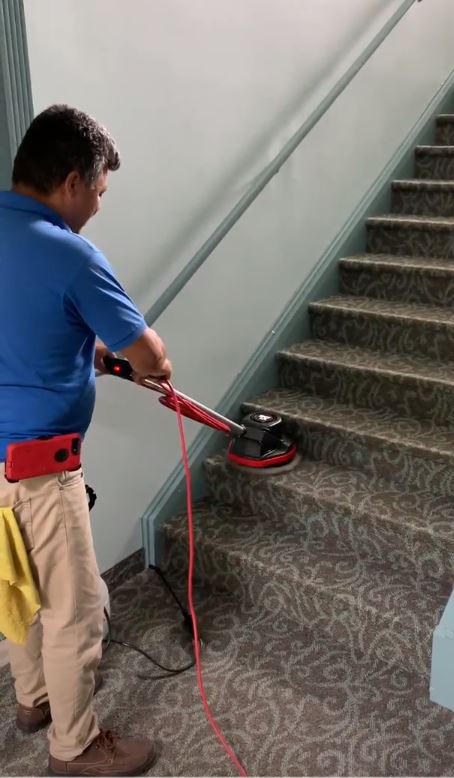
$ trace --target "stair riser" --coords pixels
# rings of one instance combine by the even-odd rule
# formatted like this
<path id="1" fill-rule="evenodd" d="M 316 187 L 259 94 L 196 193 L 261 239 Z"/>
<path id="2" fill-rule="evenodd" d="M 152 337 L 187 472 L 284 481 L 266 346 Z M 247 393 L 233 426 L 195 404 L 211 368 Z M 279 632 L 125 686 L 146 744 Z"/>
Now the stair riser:
<path id="1" fill-rule="evenodd" d="M 308 458 L 326 462 L 343 467 L 360 469 L 374 477 L 383 478 L 393 483 L 400 483 L 411 489 L 427 490 L 448 497 L 454 497 L 454 463 L 448 458 L 432 455 L 428 450 L 420 451 L 411 449 L 402 445 L 399 440 L 393 441 L 383 439 L 373 436 L 373 428 L 367 433 L 367 424 L 363 433 L 355 433 L 319 423 L 305 421 L 286 414 L 285 407 L 281 406 L 277 409 L 285 421 L 288 434 L 296 440 L 301 450 Z M 247 403 L 243 407 L 250 410 L 259 406 Z"/>
<path id="2" fill-rule="evenodd" d="M 351 345 L 357 345 L 393 353 L 413 354 L 434 359 L 452 361 L 454 354 L 454 328 L 441 328 L 434 324 L 409 319 L 407 321 L 363 314 L 341 313 L 326 309 L 322 312 L 311 311 L 312 321 L 312 329 L 314 337 L 324 340 L 332 340 Z"/>
<path id="3" fill-rule="evenodd" d="M 427 676 L 430 670 L 431 633 L 439 614 L 434 614 L 433 623 L 421 623 L 412 616 L 411 601 L 408 602 L 408 618 L 402 617 L 401 623 L 390 623 L 386 618 L 386 608 L 375 611 L 361 607 L 361 598 L 353 596 L 347 600 L 338 596 L 335 588 L 329 589 L 317 586 L 316 577 L 302 589 L 300 580 L 288 575 L 280 578 L 273 569 L 271 575 L 267 560 L 252 566 L 248 556 L 240 557 L 230 554 L 223 549 L 206 544 L 201 536 L 197 546 L 196 576 L 198 580 L 221 592 L 228 591 L 238 596 L 242 603 L 243 612 L 257 613 L 264 610 L 277 615 L 283 613 L 291 624 L 343 647 L 356 659 L 372 662 L 379 660 Z M 167 560 L 172 557 L 172 564 L 187 565 L 187 541 L 182 536 L 168 540 Z M 355 561 L 349 562 L 346 557 L 345 577 L 354 587 L 355 573 Z M 392 598 L 399 595 L 393 593 Z"/>
<path id="4" fill-rule="evenodd" d="M 454 217 L 454 191 L 447 192 L 403 189 L 394 188 L 392 191 L 392 212 L 401 215 Z"/>
<path id="5" fill-rule="evenodd" d="M 454 180 L 454 155 L 443 155 L 439 154 L 435 155 L 423 153 L 416 155 L 415 168 L 415 177 L 426 180 Z"/>
<path id="6" fill-rule="evenodd" d="M 377 299 L 437 305 L 454 306 L 454 277 L 448 277 L 440 275 L 432 275 L 416 270 L 406 270 L 402 272 L 391 269 L 381 271 L 371 270 L 364 267 L 347 267 L 340 264 L 340 291 L 348 295 L 370 297 Z"/>
<path id="7" fill-rule="evenodd" d="M 454 123 L 450 122 L 451 123 L 441 123 L 436 125 L 435 138 L 435 145 L 454 145 Z"/>
<path id="8" fill-rule="evenodd" d="M 422 229 L 411 226 L 391 227 L 382 224 L 378 225 L 367 224 L 368 252 L 375 253 L 393 254 L 400 256 L 423 256 L 437 258 L 454 258 L 454 230 L 448 229 Z"/>
<path id="9" fill-rule="evenodd" d="M 306 551 L 330 548 L 337 552 L 348 548 L 360 558 L 385 561 L 394 568 L 441 580 L 452 581 L 454 577 L 454 544 L 443 540 L 435 543 L 431 535 L 414 529 L 406 520 L 411 521 L 411 505 L 408 509 L 408 517 L 402 516 L 402 523 L 386 520 L 386 509 L 380 514 L 378 510 L 373 516 L 366 510 L 360 511 L 353 506 L 337 503 L 328 497 L 330 489 L 338 491 L 342 486 L 348 503 L 348 485 L 324 479 L 322 484 L 311 493 L 285 486 L 274 477 L 266 479 L 234 470 L 227 463 L 207 462 L 205 466 L 206 483 L 211 497 L 219 503 L 231 505 L 239 517 L 253 514 L 262 516 L 270 528 L 293 530 L 302 548 Z M 442 508 L 437 519 L 443 522 Z"/>
<path id="10" fill-rule="evenodd" d="M 281 385 L 286 388 L 302 390 L 315 396 L 330 397 L 339 402 L 365 408 L 384 410 L 391 409 L 406 417 L 430 420 L 437 424 L 454 423 L 454 387 L 449 387 L 438 384 L 418 381 L 410 376 L 389 376 L 352 368 L 279 355 L 278 360 Z"/>

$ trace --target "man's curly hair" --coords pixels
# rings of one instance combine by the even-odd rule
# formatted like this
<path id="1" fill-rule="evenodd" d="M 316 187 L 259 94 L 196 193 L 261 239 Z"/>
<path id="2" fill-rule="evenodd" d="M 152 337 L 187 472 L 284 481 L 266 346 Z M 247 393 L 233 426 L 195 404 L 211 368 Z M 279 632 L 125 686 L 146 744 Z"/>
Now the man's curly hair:
<path id="1" fill-rule="evenodd" d="M 114 141 L 107 130 L 94 119 L 85 113 L 66 105 L 53 105 L 36 116 L 29 127 L 20 145 L 15 158 L 12 177 L 13 184 L 25 184 L 44 194 L 49 194 L 62 183 L 70 172 L 77 171 L 88 186 L 93 185 L 101 173 L 108 170 L 115 171 L 120 167 L 120 158 Z"/>

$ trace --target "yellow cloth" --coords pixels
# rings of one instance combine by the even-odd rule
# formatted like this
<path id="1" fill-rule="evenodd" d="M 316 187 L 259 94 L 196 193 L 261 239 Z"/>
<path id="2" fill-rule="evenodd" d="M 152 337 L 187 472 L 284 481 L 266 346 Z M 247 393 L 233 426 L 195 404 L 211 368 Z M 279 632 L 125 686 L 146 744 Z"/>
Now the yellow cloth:
<path id="1" fill-rule="evenodd" d="M 12 509 L 0 507 L 0 630 L 6 638 L 15 643 L 22 644 L 26 642 L 29 627 L 41 605 L 39 595 L 34 582 L 22 536 Z"/>

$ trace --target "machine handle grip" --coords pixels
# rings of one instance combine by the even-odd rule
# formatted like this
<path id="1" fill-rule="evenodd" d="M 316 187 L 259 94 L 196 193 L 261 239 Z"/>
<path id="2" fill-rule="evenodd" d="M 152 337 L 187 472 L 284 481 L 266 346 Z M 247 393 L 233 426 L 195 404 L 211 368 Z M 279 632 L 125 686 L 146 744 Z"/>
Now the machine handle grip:
<path id="1" fill-rule="evenodd" d="M 132 373 L 133 375 L 133 369 L 129 361 L 124 358 L 105 356 L 103 360 L 104 365 L 108 373 L 114 376 L 129 380 L 133 380 Z"/>

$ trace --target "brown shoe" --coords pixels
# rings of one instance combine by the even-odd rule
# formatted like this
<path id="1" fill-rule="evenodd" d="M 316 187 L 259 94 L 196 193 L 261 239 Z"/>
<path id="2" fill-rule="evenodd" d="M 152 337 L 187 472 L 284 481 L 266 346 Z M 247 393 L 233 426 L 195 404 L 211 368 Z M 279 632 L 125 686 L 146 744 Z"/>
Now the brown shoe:
<path id="1" fill-rule="evenodd" d="M 38 706 L 30 708 L 19 704 L 17 708 L 16 727 L 26 734 L 32 734 L 47 726 L 51 721 L 50 705 L 47 701 Z"/>
<path id="2" fill-rule="evenodd" d="M 49 725 L 52 719 L 49 702 L 47 701 L 38 706 L 30 708 L 19 704 L 17 708 L 16 726 L 25 734 L 32 734 L 40 730 Z M 95 672 L 95 694 L 100 689 L 103 684 L 103 675 L 99 672 Z"/>
<path id="3" fill-rule="evenodd" d="M 66 762 L 55 758 L 51 754 L 49 758 L 48 771 L 50 775 L 63 776 L 134 776 L 144 774 L 156 759 L 156 752 L 152 743 L 146 739 L 121 738 L 109 730 L 103 730 L 85 750 L 82 754 L 70 761 Z"/>

